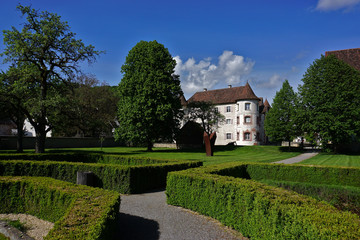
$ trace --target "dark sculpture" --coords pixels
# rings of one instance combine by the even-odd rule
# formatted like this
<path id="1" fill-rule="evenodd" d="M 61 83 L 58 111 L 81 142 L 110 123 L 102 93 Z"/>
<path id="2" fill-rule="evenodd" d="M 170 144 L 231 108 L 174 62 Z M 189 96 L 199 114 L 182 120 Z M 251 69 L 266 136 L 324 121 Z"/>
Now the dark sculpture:
<path id="1" fill-rule="evenodd" d="M 214 147 L 216 139 L 216 132 L 211 133 L 209 137 L 208 133 L 204 132 L 204 138 L 203 136 L 206 152 L 206 156 L 213 156 L 214 151 Z"/>

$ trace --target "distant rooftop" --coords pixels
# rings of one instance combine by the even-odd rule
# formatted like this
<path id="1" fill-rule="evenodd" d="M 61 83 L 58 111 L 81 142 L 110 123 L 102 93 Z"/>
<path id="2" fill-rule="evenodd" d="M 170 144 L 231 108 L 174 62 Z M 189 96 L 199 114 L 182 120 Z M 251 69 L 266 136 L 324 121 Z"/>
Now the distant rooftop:
<path id="1" fill-rule="evenodd" d="M 254 93 L 252 89 L 248 83 L 244 86 L 236 87 L 232 87 L 230 84 L 228 88 L 214 90 L 210 90 L 204 89 L 205 90 L 201 92 L 197 92 L 186 102 L 198 102 L 202 101 L 206 102 L 210 102 L 214 104 L 221 104 L 234 103 L 239 100 L 261 100 Z"/>
<path id="2" fill-rule="evenodd" d="M 334 55 L 339 59 L 347 63 L 351 66 L 355 68 L 356 70 L 360 71 L 360 48 L 355 48 L 353 49 L 347 49 L 343 50 L 329 51 L 325 52 L 325 56 L 332 55 Z"/>

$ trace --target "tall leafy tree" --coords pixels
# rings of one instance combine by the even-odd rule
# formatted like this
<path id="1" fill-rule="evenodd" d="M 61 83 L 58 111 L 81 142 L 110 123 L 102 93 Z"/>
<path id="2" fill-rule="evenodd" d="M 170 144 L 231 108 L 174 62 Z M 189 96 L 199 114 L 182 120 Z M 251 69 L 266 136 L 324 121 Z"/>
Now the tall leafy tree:
<path id="1" fill-rule="evenodd" d="M 174 72 L 176 62 L 169 53 L 168 49 L 156 41 L 140 41 L 130 50 L 122 67 L 123 77 L 118 87 L 120 98 L 118 106 L 118 120 L 120 125 L 116 131 L 116 138 L 126 140 L 136 144 L 146 144 L 148 151 L 151 151 L 154 141 L 161 139 L 163 140 L 172 139 L 179 124 L 179 116 L 181 107 L 180 98 L 182 94 L 179 78 Z"/>
<path id="2" fill-rule="evenodd" d="M 326 57 L 322 56 L 314 61 L 307 70 L 302 80 L 304 84 L 298 87 L 302 102 L 303 114 L 306 118 L 305 131 L 318 134 L 322 141 L 324 147 L 331 142 L 335 148 L 335 152 L 339 143 L 348 143 L 354 141 L 359 138 L 360 134 L 360 72 L 334 56 L 331 55 Z"/>
<path id="3" fill-rule="evenodd" d="M 14 68 L 18 70 L 16 83 L 11 86 L 14 90 L 22 91 L 26 96 L 24 106 L 22 110 L 25 115 L 34 128 L 36 133 L 36 144 L 35 148 L 36 152 L 40 153 L 45 151 L 45 145 L 46 133 L 52 129 L 56 121 L 61 121 L 58 108 L 65 104 L 63 97 L 69 88 L 69 83 L 79 68 L 78 64 L 83 61 L 93 62 L 100 52 L 95 50 L 91 45 L 86 46 L 82 41 L 75 38 L 75 33 L 71 32 L 68 23 L 61 20 L 60 16 L 46 11 L 40 12 L 28 6 L 18 5 L 18 9 L 26 19 L 21 32 L 14 27 L 10 30 L 3 31 L 5 49 L 1 55 L 5 56 L 4 61 L 12 63 Z"/>
<path id="4" fill-rule="evenodd" d="M 272 107 L 267 114 L 265 119 L 265 123 L 264 127 L 266 132 L 266 135 L 270 137 L 271 140 L 276 142 L 283 141 L 288 141 L 290 148 L 290 144 L 298 132 L 298 128 L 296 120 L 296 108 L 297 96 L 290 85 L 287 79 L 283 84 L 281 89 L 277 92 L 273 100 Z"/>

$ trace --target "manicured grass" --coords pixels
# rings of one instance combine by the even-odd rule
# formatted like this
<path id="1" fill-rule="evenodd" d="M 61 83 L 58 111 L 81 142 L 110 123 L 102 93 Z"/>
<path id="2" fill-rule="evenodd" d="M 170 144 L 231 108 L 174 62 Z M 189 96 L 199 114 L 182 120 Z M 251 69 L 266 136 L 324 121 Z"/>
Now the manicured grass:
<path id="1" fill-rule="evenodd" d="M 147 152 L 146 148 L 126 147 L 104 148 L 82 148 L 60 149 L 50 149 L 46 152 L 102 152 L 111 154 L 115 154 L 138 157 L 146 157 L 160 159 L 189 160 L 200 160 L 204 161 L 204 165 L 210 165 L 229 162 L 262 162 L 267 163 L 281 160 L 293 157 L 299 154 L 299 152 L 286 152 L 287 148 L 283 148 L 276 146 L 246 146 L 242 147 L 224 146 L 217 146 L 213 157 L 206 157 L 204 149 L 192 150 L 181 150 L 165 148 L 154 148 L 154 152 Z M 0 151 L 1 154 L 5 151 Z"/>
<path id="2" fill-rule="evenodd" d="M 354 167 L 360 167 L 360 155 L 355 155 L 335 154 L 329 154 L 321 153 L 314 157 L 303 161 L 298 164 L 322 165 L 333 166 Z"/>

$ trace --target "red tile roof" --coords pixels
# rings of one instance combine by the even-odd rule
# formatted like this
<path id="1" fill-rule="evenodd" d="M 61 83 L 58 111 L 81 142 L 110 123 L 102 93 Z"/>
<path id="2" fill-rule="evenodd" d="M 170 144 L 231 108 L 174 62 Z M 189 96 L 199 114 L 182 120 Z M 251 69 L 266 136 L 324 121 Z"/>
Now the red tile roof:
<path id="1" fill-rule="evenodd" d="M 360 71 L 360 48 L 356 48 L 354 49 L 349 49 L 333 51 L 329 51 L 325 52 L 325 56 L 331 55 L 335 55 L 338 59 L 342 60 L 359 71 Z"/>
<path id="2" fill-rule="evenodd" d="M 211 102 L 214 104 L 221 104 L 234 103 L 239 100 L 260 100 L 254 93 L 249 84 L 248 83 L 244 86 L 238 87 L 233 87 L 222 89 L 214 90 L 210 90 L 201 92 L 197 92 L 187 101 L 189 102 L 200 101 Z"/>

